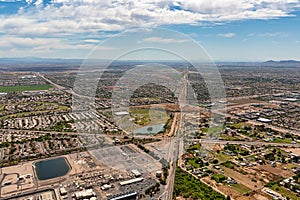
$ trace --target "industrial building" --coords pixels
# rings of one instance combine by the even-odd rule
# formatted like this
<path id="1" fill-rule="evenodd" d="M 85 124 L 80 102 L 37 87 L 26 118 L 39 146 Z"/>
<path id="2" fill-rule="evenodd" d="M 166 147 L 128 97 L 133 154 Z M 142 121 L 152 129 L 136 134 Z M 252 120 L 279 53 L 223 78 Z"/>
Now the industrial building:
<path id="1" fill-rule="evenodd" d="M 142 176 L 141 178 L 137 178 L 124 181 L 120 182 L 120 185 L 123 186 L 135 183 L 143 181 L 143 180 Z"/>
<path id="2" fill-rule="evenodd" d="M 133 191 L 125 193 L 109 196 L 108 195 L 107 200 L 136 200 L 137 198 L 137 193 Z"/>
<path id="3" fill-rule="evenodd" d="M 77 200 L 81 199 L 85 199 L 89 198 L 94 197 L 96 196 L 95 191 L 94 193 L 93 189 L 86 189 L 88 190 L 79 191 L 73 194 L 72 197 L 76 199 Z"/>
<path id="4" fill-rule="evenodd" d="M 38 200 L 55 200 L 55 199 L 52 194 L 53 194 L 53 193 L 49 191 L 50 192 L 47 192 L 43 193 L 38 196 Z"/>
<path id="5" fill-rule="evenodd" d="M 110 189 L 112 186 L 108 184 L 103 184 L 105 185 L 101 186 L 101 189 L 104 191 Z"/>
<path id="6" fill-rule="evenodd" d="M 273 121 L 272 120 L 265 118 L 258 118 L 257 121 L 265 123 L 269 123 Z"/>
<path id="7" fill-rule="evenodd" d="M 61 188 L 60 189 L 60 195 L 66 195 L 67 194 L 67 190 L 63 187 Z"/>
<path id="8" fill-rule="evenodd" d="M 141 175 L 141 174 L 138 170 L 134 169 L 135 170 L 131 170 L 132 174 L 136 177 L 140 177 Z"/>

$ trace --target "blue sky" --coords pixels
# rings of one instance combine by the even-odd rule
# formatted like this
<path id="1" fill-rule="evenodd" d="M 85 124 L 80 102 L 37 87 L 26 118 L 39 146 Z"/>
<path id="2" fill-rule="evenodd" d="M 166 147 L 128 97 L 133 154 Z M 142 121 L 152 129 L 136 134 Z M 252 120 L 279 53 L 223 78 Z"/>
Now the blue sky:
<path id="1" fill-rule="evenodd" d="M 179 0 L 175 1 L 167 0 L 145 0 L 141 1 L 131 0 L 29 0 L 0 0 L 0 57 L 28 57 L 71 58 L 85 58 L 100 43 L 102 52 L 99 58 L 109 58 L 117 52 L 123 50 L 135 43 L 140 47 L 141 41 L 146 41 L 146 45 L 157 43 L 163 44 L 167 47 L 171 43 L 187 48 L 187 45 L 183 45 L 187 40 L 180 40 L 167 35 L 153 36 L 146 34 L 145 38 L 133 36 L 120 43 L 104 42 L 109 38 L 113 37 L 114 35 L 133 28 L 143 28 L 150 29 L 159 27 L 176 31 L 186 34 L 189 38 L 199 43 L 215 61 L 256 61 L 292 59 L 300 60 L 300 0 L 294 0 Z M 157 54 L 153 54 L 153 59 L 157 58 Z M 193 48 L 188 50 L 192 52 Z"/>

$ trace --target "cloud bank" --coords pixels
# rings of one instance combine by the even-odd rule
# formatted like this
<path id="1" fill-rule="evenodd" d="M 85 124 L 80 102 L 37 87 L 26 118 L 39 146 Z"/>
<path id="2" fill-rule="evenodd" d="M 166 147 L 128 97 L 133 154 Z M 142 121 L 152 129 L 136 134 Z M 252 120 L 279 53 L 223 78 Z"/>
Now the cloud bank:
<path id="1" fill-rule="evenodd" d="M 73 44 L 70 41 L 76 37 L 84 44 L 89 44 L 96 43 L 96 40 L 107 37 L 110 32 L 117 32 L 136 27 L 157 27 L 167 25 L 174 25 L 183 24 L 195 26 L 210 25 L 226 23 L 240 20 L 271 19 L 292 16 L 294 11 L 300 8 L 300 0 L 210 0 L 179 0 L 175 1 L 169 0 L 50 0 L 46 1 L 38 0 L 1 0 L 0 2 L 13 3 L 13 2 L 21 4 L 16 13 L 0 14 L 0 34 L 1 32 L 0 41 L 6 37 L 13 38 L 30 38 L 23 41 L 18 40 L 14 41 L 8 39 L 3 45 L 8 47 L 13 45 L 18 46 L 17 41 L 24 48 L 28 43 L 28 47 L 60 42 L 65 44 L 62 39 L 68 38 L 69 45 Z M 220 36 L 229 38 L 235 35 L 232 33 L 220 35 Z M 160 38 L 153 38 L 148 41 L 157 40 Z M 166 43 L 171 41 L 165 40 L 160 40 Z M 54 37 L 56 41 L 52 41 Z"/>
<path id="2" fill-rule="evenodd" d="M 178 24 L 201 25 L 205 23 L 218 23 L 249 19 L 267 19 L 291 16 L 293 11 L 300 6 L 299 0 L 213 0 L 201 0 L 197 1 L 193 0 L 180 0 L 176 1 L 164 0 L 145 0 L 141 1 L 131 0 L 58 0 L 53 0 L 43 4 L 43 1 L 37 0 L 35 1 L 28 1 L 28 6 L 21 7 L 17 13 L 10 16 L 1 16 L 0 30 L 5 31 L 9 34 L 40 35 L 48 34 L 51 35 L 60 35 L 73 34 L 76 32 L 87 32 L 91 33 L 99 31 L 120 31 L 126 28 Z"/>

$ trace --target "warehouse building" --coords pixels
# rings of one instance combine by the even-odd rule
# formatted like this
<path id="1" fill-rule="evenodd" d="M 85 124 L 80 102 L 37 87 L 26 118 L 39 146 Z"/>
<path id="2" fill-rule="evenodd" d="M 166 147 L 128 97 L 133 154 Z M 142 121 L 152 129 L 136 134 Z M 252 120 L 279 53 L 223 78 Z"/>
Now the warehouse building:
<path id="1" fill-rule="evenodd" d="M 137 198 L 137 193 L 133 191 L 125 193 L 114 195 L 109 196 L 108 195 L 107 200 L 136 200 Z"/>
<path id="2" fill-rule="evenodd" d="M 143 178 L 141 177 L 139 178 L 137 178 L 124 181 L 120 182 L 120 185 L 123 186 L 135 183 L 143 181 Z"/>

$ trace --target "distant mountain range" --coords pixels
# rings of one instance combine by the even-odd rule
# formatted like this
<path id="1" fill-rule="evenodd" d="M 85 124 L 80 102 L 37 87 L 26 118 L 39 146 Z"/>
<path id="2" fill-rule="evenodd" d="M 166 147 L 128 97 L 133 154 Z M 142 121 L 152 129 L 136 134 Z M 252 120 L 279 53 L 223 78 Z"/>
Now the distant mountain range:
<path id="1" fill-rule="evenodd" d="M 291 67 L 300 67 L 300 61 L 292 60 L 284 60 L 278 61 L 270 60 L 265 62 L 264 61 L 263 65 L 268 66 L 276 66 Z"/>
<path id="2" fill-rule="evenodd" d="M 77 70 L 85 60 L 83 59 L 72 59 L 50 58 L 26 57 L 20 58 L 19 56 L 15 58 L 0 58 L 0 71 L 54 71 Z M 271 60 L 264 62 L 216 62 L 217 67 L 273 67 L 278 68 L 283 67 L 296 68 L 300 67 L 300 61 L 292 60 L 284 60 L 278 61 Z M 150 62 L 161 63 L 165 64 L 172 63 L 172 66 L 180 67 L 182 62 L 183 61 L 118 61 L 114 63 L 117 67 L 122 67 L 124 63 L 132 66 L 138 64 Z M 95 60 L 89 60 L 88 63 L 93 65 L 97 65 L 105 62 L 108 60 L 93 59 Z"/>
<path id="3" fill-rule="evenodd" d="M 300 61 L 292 60 L 282 60 L 278 61 L 270 60 L 269 61 L 263 62 L 217 62 L 216 64 L 220 67 L 231 67 L 229 66 L 236 67 L 277 67 L 275 68 L 282 67 L 296 68 L 300 67 Z"/>
<path id="4" fill-rule="evenodd" d="M 16 58 L 10 57 L 12 58 L 0 58 L 0 64 L 20 64 L 29 63 L 33 64 L 40 63 L 40 64 L 45 63 L 49 64 L 52 63 L 81 63 L 85 60 L 83 59 L 73 59 L 53 58 L 49 58 L 29 57 L 14 57 Z M 271 60 L 264 62 L 215 62 L 218 64 L 224 64 L 245 65 L 255 65 L 274 66 L 280 65 L 283 66 L 298 66 L 300 65 L 300 61 L 292 60 L 282 60 L 278 61 Z M 95 59 L 91 61 L 98 62 L 102 62 L 106 60 Z M 167 63 L 168 61 L 161 61 Z M 169 61 L 171 62 L 176 62 L 174 61 Z M 179 61 L 177 62 L 181 62 L 183 61 Z M 130 62 L 132 61 L 127 61 Z M 155 61 L 158 62 L 160 61 Z"/>
<path id="5" fill-rule="evenodd" d="M 44 62 L 57 63 L 76 62 L 82 62 L 86 59 L 74 59 L 54 58 L 49 58 L 29 57 L 9 57 L 7 58 L 3 57 L 5 58 L 0 58 L 0 63 L 17 63 L 15 64 L 22 63 L 46 63 Z M 272 65 L 282 64 L 285 65 L 296 65 L 300 64 L 300 61 L 294 60 L 281 60 L 279 61 L 269 60 L 265 62 L 229 62 L 231 61 L 223 62 L 217 62 L 215 63 L 219 63 L 226 64 L 224 63 L 230 64 L 228 63 L 243 64 L 251 63 L 255 64 Z M 104 61 L 106 60 L 96 59 L 92 60 L 95 61 L 99 61 L 97 62 Z M 170 61 L 171 62 L 176 62 L 174 61 Z M 168 61 L 164 61 L 164 62 L 168 62 Z M 179 61 L 177 62 L 182 62 L 180 61 Z"/>

